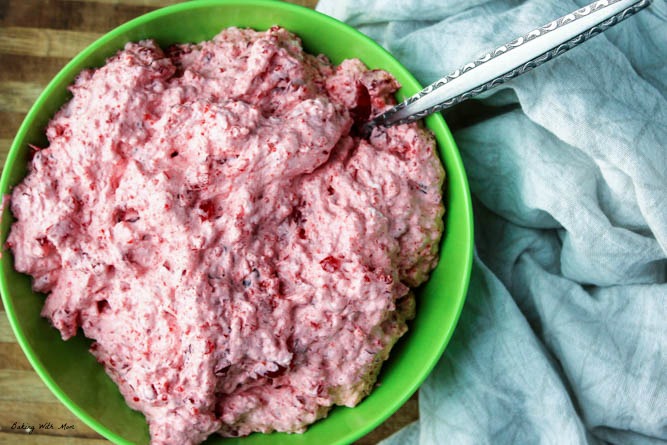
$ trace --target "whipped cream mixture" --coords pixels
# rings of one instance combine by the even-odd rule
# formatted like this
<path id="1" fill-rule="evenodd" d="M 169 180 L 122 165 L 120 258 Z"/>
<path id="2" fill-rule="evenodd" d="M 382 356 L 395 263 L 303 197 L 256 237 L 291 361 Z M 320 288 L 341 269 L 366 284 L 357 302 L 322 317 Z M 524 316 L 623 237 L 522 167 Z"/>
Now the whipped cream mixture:
<path id="1" fill-rule="evenodd" d="M 391 106 L 398 83 L 386 72 L 367 69 L 359 60 L 347 60 L 335 68 L 325 57 L 306 54 L 296 36 L 276 26 L 265 32 L 232 28 L 203 43 L 178 45 L 162 51 L 153 40 L 129 44 L 101 68 L 82 72 L 71 88 L 73 97 L 47 125 L 48 147 L 35 150 L 26 179 L 12 190 L 11 209 L 16 218 L 8 240 L 17 270 L 34 276 L 34 290 L 49 294 L 42 312 L 67 340 L 79 330 L 94 341 L 91 351 L 119 387 L 129 406 L 146 414 L 153 444 L 196 444 L 216 431 L 227 437 L 274 431 L 301 432 L 335 405 L 355 406 L 372 388 L 381 364 L 413 315 L 414 301 L 410 288 L 423 283 L 436 263 L 443 216 L 442 187 L 444 174 L 431 135 L 414 124 L 375 130 L 369 141 L 355 135 L 354 123 Z"/>

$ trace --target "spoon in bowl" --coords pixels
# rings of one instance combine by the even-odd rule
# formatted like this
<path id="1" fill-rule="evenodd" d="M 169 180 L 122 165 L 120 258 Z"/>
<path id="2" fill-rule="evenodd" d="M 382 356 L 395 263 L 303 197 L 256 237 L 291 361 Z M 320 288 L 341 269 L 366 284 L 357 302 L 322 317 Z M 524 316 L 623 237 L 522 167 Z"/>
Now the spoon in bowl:
<path id="1" fill-rule="evenodd" d="M 562 54 L 650 5 L 651 0 L 599 0 L 559 18 L 487 53 L 428 86 L 421 91 L 365 123 L 361 128 L 361 133 L 368 138 L 375 127 L 396 125 L 415 121 L 433 113 L 455 105 L 506 82 Z"/>

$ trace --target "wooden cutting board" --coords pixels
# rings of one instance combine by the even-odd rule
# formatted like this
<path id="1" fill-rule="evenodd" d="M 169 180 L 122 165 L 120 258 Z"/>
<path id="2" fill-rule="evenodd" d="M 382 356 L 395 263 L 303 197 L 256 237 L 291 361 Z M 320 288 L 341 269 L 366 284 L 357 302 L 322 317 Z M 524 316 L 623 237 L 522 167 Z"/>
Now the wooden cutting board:
<path id="1" fill-rule="evenodd" d="M 3 165 L 14 135 L 28 110 L 47 83 L 73 56 L 99 36 L 119 25 L 146 12 L 178 2 L 170 0 L 0 0 L 0 165 Z M 110 443 L 79 420 L 52 395 L 28 363 L 11 330 L 4 309 L 0 302 L 0 444 L 86 445 Z M 370 434 L 360 440 L 357 444 L 373 444 L 418 418 L 418 405 L 416 394 L 398 412 Z M 317 0 L 291 1 L 313 8 Z"/>

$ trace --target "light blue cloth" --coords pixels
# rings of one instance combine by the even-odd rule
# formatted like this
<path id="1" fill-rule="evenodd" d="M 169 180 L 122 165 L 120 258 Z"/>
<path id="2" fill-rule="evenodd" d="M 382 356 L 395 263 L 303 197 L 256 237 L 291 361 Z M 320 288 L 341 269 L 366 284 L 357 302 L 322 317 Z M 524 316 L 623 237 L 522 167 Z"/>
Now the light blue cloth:
<path id="1" fill-rule="evenodd" d="M 655 0 L 651 7 L 582 46 L 492 92 L 482 100 L 487 106 L 507 105 L 504 113 L 453 133 L 465 162 L 476 205 L 476 259 L 466 305 L 451 344 L 420 392 L 420 420 L 386 441 L 390 444 L 567 444 L 592 443 L 647 444 L 667 442 L 667 7 L 664 0 Z M 493 48 L 588 2 L 565 0 L 402 0 L 322 0 L 317 9 L 359 28 L 385 46 L 426 85 Z"/>

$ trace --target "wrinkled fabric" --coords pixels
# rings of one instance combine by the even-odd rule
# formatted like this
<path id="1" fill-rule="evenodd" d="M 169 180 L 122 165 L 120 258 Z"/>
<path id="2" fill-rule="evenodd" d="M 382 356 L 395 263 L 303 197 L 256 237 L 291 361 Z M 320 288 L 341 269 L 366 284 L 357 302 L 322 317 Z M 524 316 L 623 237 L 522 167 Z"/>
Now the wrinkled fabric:
<path id="1" fill-rule="evenodd" d="M 667 3 L 655 0 L 649 8 L 551 62 L 517 78 L 477 100 L 493 116 L 456 129 L 454 136 L 463 157 L 475 205 L 476 253 L 469 293 L 458 327 L 440 362 L 420 390 L 420 420 L 385 440 L 385 444 L 455 444 L 580 443 L 656 444 L 667 443 Z M 505 0 L 404 0 L 321 0 L 317 8 L 360 29 L 387 48 L 425 85 L 432 82 L 487 51 L 587 3 L 583 1 Z"/>

